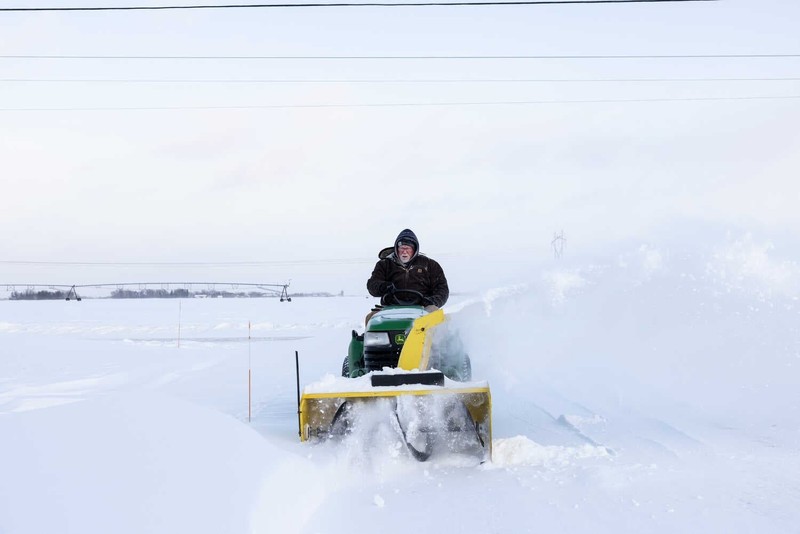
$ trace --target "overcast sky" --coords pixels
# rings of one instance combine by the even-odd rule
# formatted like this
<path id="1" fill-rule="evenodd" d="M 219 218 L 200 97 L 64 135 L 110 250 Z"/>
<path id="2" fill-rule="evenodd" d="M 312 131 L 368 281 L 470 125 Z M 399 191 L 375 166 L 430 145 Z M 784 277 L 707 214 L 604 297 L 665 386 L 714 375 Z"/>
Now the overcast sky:
<path id="1" fill-rule="evenodd" d="M 261 262 L 256 271 L 237 274 L 222 264 L 202 275 L 265 282 L 300 271 L 332 272 L 326 261 L 341 267 L 342 287 L 361 286 L 377 252 L 407 226 L 418 232 L 423 250 L 444 263 L 476 259 L 476 254 L 546 256 L 554 231 L 565 231 L 571 252 L 615 240 L 642 237 L 677 220 L 696 220 L 739 229 L 790 233 L 800 230 L 800 80 L 800 57 L 771 58 L 250 60 L 9 58 L 21 55 L 133 56 L 383 56 L 800 54 L 800 4 L 792 0 L 723 0 L 716 2 L 544 6 L 267 9 L 29 13 L 0 13 L 0 185 L 4 202 L 0 214 L 0 282 L 55 282 L 56 269 L 8 262 Z M 17 5 L 146 5 L 144 0 L 129 3 L 51 0 Z M 77 282 L 125 281 L 124 266 L 102 278 Z M 140 276 L 160 277 L 158 266 Z M 596 81 L 644 79 L 683 81 Z"/>

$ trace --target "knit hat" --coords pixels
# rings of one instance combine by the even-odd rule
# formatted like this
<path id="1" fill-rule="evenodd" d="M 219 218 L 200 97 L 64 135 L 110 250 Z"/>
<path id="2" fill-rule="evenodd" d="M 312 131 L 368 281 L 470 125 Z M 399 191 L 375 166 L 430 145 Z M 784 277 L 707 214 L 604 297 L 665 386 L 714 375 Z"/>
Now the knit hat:
<path id="1" fill-rule="evenodd" d="M 401 244 L 405 245 L 409 245 L 413 247 L 414 253 L 409 261 L 413 260 L 417 256 L 419 249 L 419 242 L 413 231 L 409 229 L 405 229 L 396 237 L 394 248 L 395 255 L 399 260 L 398 248 Z"/>
<path id="2" fill-rule="evenodd" d="M 409 245 L 414 248 L 415 252 L 419 250 L 419 242 L 416 236 L 412 230 L 408 229 L 404 229 L 404 230 L 400 232 L 396 239 L 395 244 L 395 250 L 400 244 Z"/>

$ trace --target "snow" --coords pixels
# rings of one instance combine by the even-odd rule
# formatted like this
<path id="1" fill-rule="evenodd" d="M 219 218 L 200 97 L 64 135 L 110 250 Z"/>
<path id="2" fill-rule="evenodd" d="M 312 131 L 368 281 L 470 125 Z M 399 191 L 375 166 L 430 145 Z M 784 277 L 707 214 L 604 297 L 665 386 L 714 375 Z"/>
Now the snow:
<path id="1" fill-rule="evenodd" d="M 586 444 L 578 447 L 550 446 L 542 446 L 524 436 L 515 436 L 515 437 L 495 440 L 493 452 L 492 464 L 499 467 L 522 466 L 542 466 L 546 467 L 559 466 L 568 466 L 579 460 L 597 457 L 601 458 L 609 456 L 609 452 L 605 447 Z"/>
<path id="2" fill-rule="evenodd" d="M 301 386 L 325 388 L 343 382 L 337 375 L 352 329 L 360 329 L 372 301 L 361 296 L 293 299 L 195 299 L 173 300 L 0 301 L 0 532 L 12 534 L 130 532 L 279 532 L 284 533 L 417 532 L 797 532 L 800 516 L 800 329 L 798 295 L 800 268 L 795 258 L 780 254 L 780 243 L 744 233 L 689 248 L 671 241 L 626 244 L 593 257 L 529 265 L 510 284 L 457 294 L 444 309 L 465 337 L 473 364 L 473 377 L 491 385 L 493 412 L 493 461 L 481 465 L 465 455 L 435 455 L 426 463 L 415 462 L 391 433 L 315 445 L 298 441 L 294 351 L 299 353 Z M 252 370 L 252 411 L 248 419 L 248 369 Z"/>

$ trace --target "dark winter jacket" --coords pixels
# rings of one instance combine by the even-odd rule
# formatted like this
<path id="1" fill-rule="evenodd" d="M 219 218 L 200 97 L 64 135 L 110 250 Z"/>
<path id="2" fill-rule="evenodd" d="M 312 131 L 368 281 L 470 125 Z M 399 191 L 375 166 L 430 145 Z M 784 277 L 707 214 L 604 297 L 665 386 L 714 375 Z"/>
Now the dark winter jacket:
<path id="1" fill-rule="evenodd" d="M 426 300 L 422 304 L 432 304 L 440 308 L 447 302 L 449 295 L 449 287 L 442 268 L 438 262 L 419 253 L 419 243 L 412 230 L 405 230 L 398 235 L 393 249 L 385 249 L 379 254 L 380 260 L 376 264 L 371 276 L 367 282 L 367 289 L 372 296 L 381 297 L 381 304 L 390 305 L 398 303 L 391 294 L 386 295 L 386 288 L 389 283 L 393 284 L 396 289 L 409 289 L 421 292 Z M 397 244 L 401 241 L 415 243 L 415 254 L 407 264 L 403 265 L 397 255 Z M 412 300 L 414 296 L 400 292 L 396 297 L 403 300 Z"/>

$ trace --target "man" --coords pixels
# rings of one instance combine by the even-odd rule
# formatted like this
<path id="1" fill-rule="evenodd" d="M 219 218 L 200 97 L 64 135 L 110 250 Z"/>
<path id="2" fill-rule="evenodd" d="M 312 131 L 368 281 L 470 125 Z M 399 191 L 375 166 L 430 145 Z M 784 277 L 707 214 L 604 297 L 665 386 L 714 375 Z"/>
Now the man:
<path id="1" fill-rule="evenodd" d="M 396 305 L 416 300 L 414 294 L 401 291 L 405 289 L 418 291 L 422 296 L 422 304 L 428 312 L 437 310 L 447 302 L 449 295 L 449 287 L 442 268 L 438 262 L 419 253 L 419 242 L 413 231 L 405 229 L 397 236 L 393 249 L 386 249 L 379 255 L 381 259 L 377 262 L 371 276 L 367 282 L 367 288 L 370 295 L 381 298 L 381 305 Z"/>

